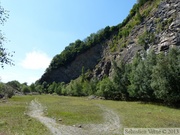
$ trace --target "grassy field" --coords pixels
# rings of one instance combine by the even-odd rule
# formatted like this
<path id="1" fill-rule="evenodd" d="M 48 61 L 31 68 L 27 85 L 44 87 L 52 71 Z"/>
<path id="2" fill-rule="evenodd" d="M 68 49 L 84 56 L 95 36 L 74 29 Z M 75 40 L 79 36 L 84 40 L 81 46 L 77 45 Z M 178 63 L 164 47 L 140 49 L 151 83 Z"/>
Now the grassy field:
<path id="1" fill-rule="evenodd" d="M 46 135 L 50 134 L 46 127 L 34 119 L 31 118 L 24 113 L 27 111 L 27 107 L 29 102 L 35 98 L 32 96 L 17 96 L 10 99 L 6 102 L 1 102 L 0 105 L 0 135 L 30 135 L 41 134 Z"/>
<path id="2" fill-rule="evenodd" d="M 46 116 L 57 119 L 57 122 L 61 122 L 62 124 L 69 125 L 84 124 L 93 123 L 97 124 L 103 122 L 103 118 L 102 115 L 103 111 L 97 105 L 102 105 L 112 110 L 118 114 L 121 121 L 122 127 L 137 127 L 141 128 L 150 127 L 148 128 L 180 127 L 180 110 L 156 105 L 149 104 L 145 104 L 138 102 L 122 102 L 116 101 L 94 100 L 90 100 L 86 97 L 81 98 L 77 97 L 51 96 L 53 95 L 39 95 L 37 96 L 16 96 L 10 99 L 6 102 L 0 102 L 0 134 L 7 135 L 23 135 L 21 134 L 30 135 L 41 134 L 46 135 L 50 134 L 46 127 L 39 122 L 32 118 L 26 115 L 30 101 L 36 98 L 43 106 L 47 108 L 46 113 L 45 111 Z M 62 119 L 62 121 L 58 121 L 58 119 Z"/>

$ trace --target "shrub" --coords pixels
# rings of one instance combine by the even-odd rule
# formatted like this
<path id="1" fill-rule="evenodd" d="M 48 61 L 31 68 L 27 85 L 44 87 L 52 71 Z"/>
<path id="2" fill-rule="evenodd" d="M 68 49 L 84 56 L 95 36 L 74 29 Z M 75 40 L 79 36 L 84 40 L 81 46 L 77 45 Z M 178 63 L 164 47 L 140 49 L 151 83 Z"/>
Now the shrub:
<path id="1" fill-rule="evenodd" d="M 0 98 L 4 98 L 3 97 L 7 98 L 11 98 L 14 94 L 14 90 L 11 86 L 1 83 L 0 86 Z"/>

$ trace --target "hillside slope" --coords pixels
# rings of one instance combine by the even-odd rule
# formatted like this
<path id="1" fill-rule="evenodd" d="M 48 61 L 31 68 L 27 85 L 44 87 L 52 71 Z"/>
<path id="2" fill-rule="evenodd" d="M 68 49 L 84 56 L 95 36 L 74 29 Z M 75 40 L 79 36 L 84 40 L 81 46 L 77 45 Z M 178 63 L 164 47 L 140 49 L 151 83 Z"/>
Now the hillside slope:
<path id="1" fill-rule="evenodd" d="M 157 54 L 162 51 L 167 51 L 173 47 L 180 47 L 180 0 L 157 0 L 149 1 L 151 0 L 146 0 L 147 2 L 140 5 L 135 4 L 127 18 L 120 24 L 116 26 L 111 27 L 107 27 L 100 31 L 95 34 L 91 34 L 85 41 L 79 41 L 69 45 L 62 53 L 55 56 L 46 71 L 38 81 L 41 85 L 44 82 L 50 83 L 55 82 L 63 82 L 67 83 L 74 79 L 78 78 L 82 73 L 83 68 L 83 72 L 92 71 L 90 77 L 96 77 L 99 79 L 106 75 L 108 76 L 111 75 L 112 69 L 112 61 L 120 62 L 121 61 L 130 62 L 136 53 L 143 50 L 148 50 L 153 48 Z"/>

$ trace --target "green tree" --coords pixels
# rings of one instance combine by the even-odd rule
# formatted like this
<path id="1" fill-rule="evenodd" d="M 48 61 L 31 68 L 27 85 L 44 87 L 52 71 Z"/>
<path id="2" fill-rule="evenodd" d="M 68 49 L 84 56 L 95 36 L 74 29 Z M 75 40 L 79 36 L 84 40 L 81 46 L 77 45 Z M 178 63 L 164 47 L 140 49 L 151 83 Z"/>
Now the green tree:
<path id="1" fill-rule="evenodd" d="M 81 82 L 77 80 L 73 81 L 73 82 L 71 86 L 72 95 L 75 96 L 85 96 L 85 93 L 83 91 L 83 86 Z"/>
<path id="2" fill-rule="evenodd" d="M 98 96 L 102 96 L 106 99 L 116 99 L 116 92 L 114 92 L 114 88 L 113 83 L 108 77 L 105 77 L 103 80 L 98 83 L 97 88 L 97 93 L 96 93 Z"/>
<path id="3" fill-rule="evenodd" d="M 128 87 L 128 93 L 129 93 L 131 97 L 135 97 L 136 95 L 135 96 L 136 92 L 134 92 L 138 90 L 137 85 L 136 84 L 135 86 L 137 74 L 136 71 L 137 73 L 136 68 L 137 68 L 139 63 L 140 63 L 141 59 L 141 57 L 139 53 L 136 53 L 136 54 L 132 62 L 131 66 L 131 70 L 129 74 L 129 78 L 130 84 Z"/>
<path id="4" fill-rule="evenodd" d="M 30 87 L 26 85 L 22 85 L 21 91 L 26 95 L 27 94 L 31 92 L 30 89 Z"/>
<path id="5" fill-rule="evenodd" d="M 156 67 L 156 55 L 154 51 L 152 49 L 148 54 L 145 52 L 141 53 L 141 57 L 140 54 L 137 54 L 133 61 L 131 65 L 131 71 L 129 75 L 130 84 L 128 87 L 128 91 L 131 97 L 137 99 L 147 101 L 155 100 L 155 97 L 153 88 L 151 87 L 152 77 L 152 70 L 155 65 Z"/>
<path id="6" fill-rule="evenodd" d="M 14 89 L 9 85 L 3 84 L 5 83 L 0 83 L 0 98 L 4 98 L 3 97 L 7 98 L 11 98 L 14 94 Z"/>
<path id="7" fill-rule="evenodd" d="M 18 81 L 14 80 L 14 81 L 7 82 L 7 85 L 11 86 L 13 89 L 20 91 L 21 85 Z"/>
<path id="8" fill-rule="evenodd" d="M 169 55 L 166 55 L 162 53 L 159 56 L 157 61 L 157 65 L 154 67 L 152 77 L 152 81 L 151 85 L 154 90 L 154 91 L 156 98 L 160 100 L 165 102 L 167 104 L 172 104 L 177 102 L 180 101 L 180 63 L 180 53 L 178 50 L 174 49 L 173 49 L 167 54 Z"/>
<path id="9" fill-rule="evenodd" d="M 43 82 L 41 87 L 43 88 L 41 89 L 43 93 L 48 93 L 48 90 L 49 84 L 45 81 Z"/>
<path id="10" fill-rule="evenodd" d="M 3 45 L 6 40 L 3 34 L 2 33 L 1 29 L 0 32 L 0 64 L 3 69 L 4 65 L 4 64 L 13 65 L 14 65 L 12 60 L 11 57 L 13 56 L 12 53 L 8 52 L 6 48 L 3 47 Z M 0 5 L 0 25 L 3 25 L 6 20 L 7 20 L 8 16 L 9 16 L 7 11 Z"/>
<path id="11" fill-rule="evenodd" d="M 43 90 L 43 86 L 39 84 L 35 85 L 35 87 L 36 91 L 40 93 L 40 94 L 44 92 Z"/>
<path id="12" fill-rule="evenodd" d="M 141 93 L 141 98 L 144 100 L 153 100 L 151 101 L 155 100 L 155 97 L 153 88 L 151 87 L 152 77 L 152 71 L 154 67 L 155 65 L 156 67 L 156 55 L 154 51 L 155 50 L 150 50 L 148 54 L 147 55 L 145 51 L 144 60 L 145 61 L 142 61 L 144 65 L 141 69 L 142 74 L 143 76 L 141 89 L 139 91 L 140 95 Z"/>
<path id="13" fill-rule="evenodd" d="M 114 62 L 113 65 L 114 71 L 113 82 L 115 90 L 113 91 L 116 91 L 116 97 L 121 100 L 127 100 L 129 97 L 129 93 L 127 91 L 128 86 L 130 82 L 129 81 L 128 79 L 129 65 L 127 65 L 122 61 L 120 64 L 120 66 L 117 66 L 117 63 Z"/>
<path id="14" fill-rule="evenodd" d="M 65 85 L 65 83 L 63 81 L 62 83 L 58 83 L 55 90 L 55 93 L 59 95 L 62 95 L 63 92 L 62 91 Z"/>
<path id="15" fill-rule="evenodd" d="M 48 89 L 48 93 L 52 94 L 53 93 L 57 90 L 56 89 L 57 85 L 56 82 L 54 82 L 50 85 L 49 85 Z"/>
<path id="16" fill-rule="evenodd" d="M 28 87 L 30 87 L 30 91 L 33 92 L 37 92 L 36 89 L 35 84 L 33 83 Z"/>

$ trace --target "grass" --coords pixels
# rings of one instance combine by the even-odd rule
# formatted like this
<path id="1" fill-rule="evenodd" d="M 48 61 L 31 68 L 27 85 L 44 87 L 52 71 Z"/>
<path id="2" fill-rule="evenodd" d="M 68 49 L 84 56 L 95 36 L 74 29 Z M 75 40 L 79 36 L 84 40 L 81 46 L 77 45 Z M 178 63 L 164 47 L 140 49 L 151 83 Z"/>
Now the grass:
<path id="1" fill-rule="evenodd" d="M 0 103 L 0 134 L 3 135 L 30 135 L 41 134 L 46 135 L 50 134 L 46 127 L 37 121 L 24 114 L 26 112 L 27 108 L 27 103 L 29 103 L 35 97 L 25 96 L 21 96 L 17 97 L 14 97 L 10 99 L 5 103 Z"/>
<path id="2" fill-rule="evenodd" d="M 180 127 L 180 110 L 163 106 L 161 106 L 150 104 L 146 104 L 139 102 L 127 102 L 109 101 L 97 101 L 109 107 L 110 108 L 114 109 L 114 111 L 118 113 L 120 117 L 123 127 L 132 128 L 130 127 L 137 128 L 167 128 Z"/>
<path id="3" fill-rule="evenodd" d="M 61 123 L 68 125 L 84 124 L 91 123 L 99 123 L 103 121 L 101 114 L 102 112 L 98 106 L 91 102 L 86 99 L 88 98 L 70 97 L 66 97 L 52 96 L 48 96 L 48 101 L 45 97 L 47 96 L 40 96 L 38 98 L 41 103 L 48 108 L 47 112 L 48 110 L 47 116 L 53 118 L 57 119 L 62 119 L 62 121 Z"/>
<path id="4" fill-rule="evenodd" d="M 169 128 L 180 127 L 180 110 L 172 108 L 150 104 L 144 104 L 140 102 L 129 102 L 97 100 L 87 100 L 87 97 L 68 97 L 60 96 L 44 95 L 38 96 L 16 96 L 10 99 L 5 103 L 0 103 L 0 134 L 11 135 L 20 135 L 24 134 L 28 135 L 41 134 L 46 135 L 50 134 L 44 125 L 32 118 L 24 114 L 27 110 L 28 103 L 36 97 L 47 109 L 46 115 L 53 118 L 57 119 L 62 119 L 61 123 L 67 125 L 71 125 L 91 123 L 102 123 L 103 121 L 101 114 L 102 114 L 102 110 L 96 105 L 99 104 L 111 109 L 115 112 L 119 114 L 122 126 L 132 128 L 132 127 L 137 128 L 163 128 L 167 127 Z"/>

